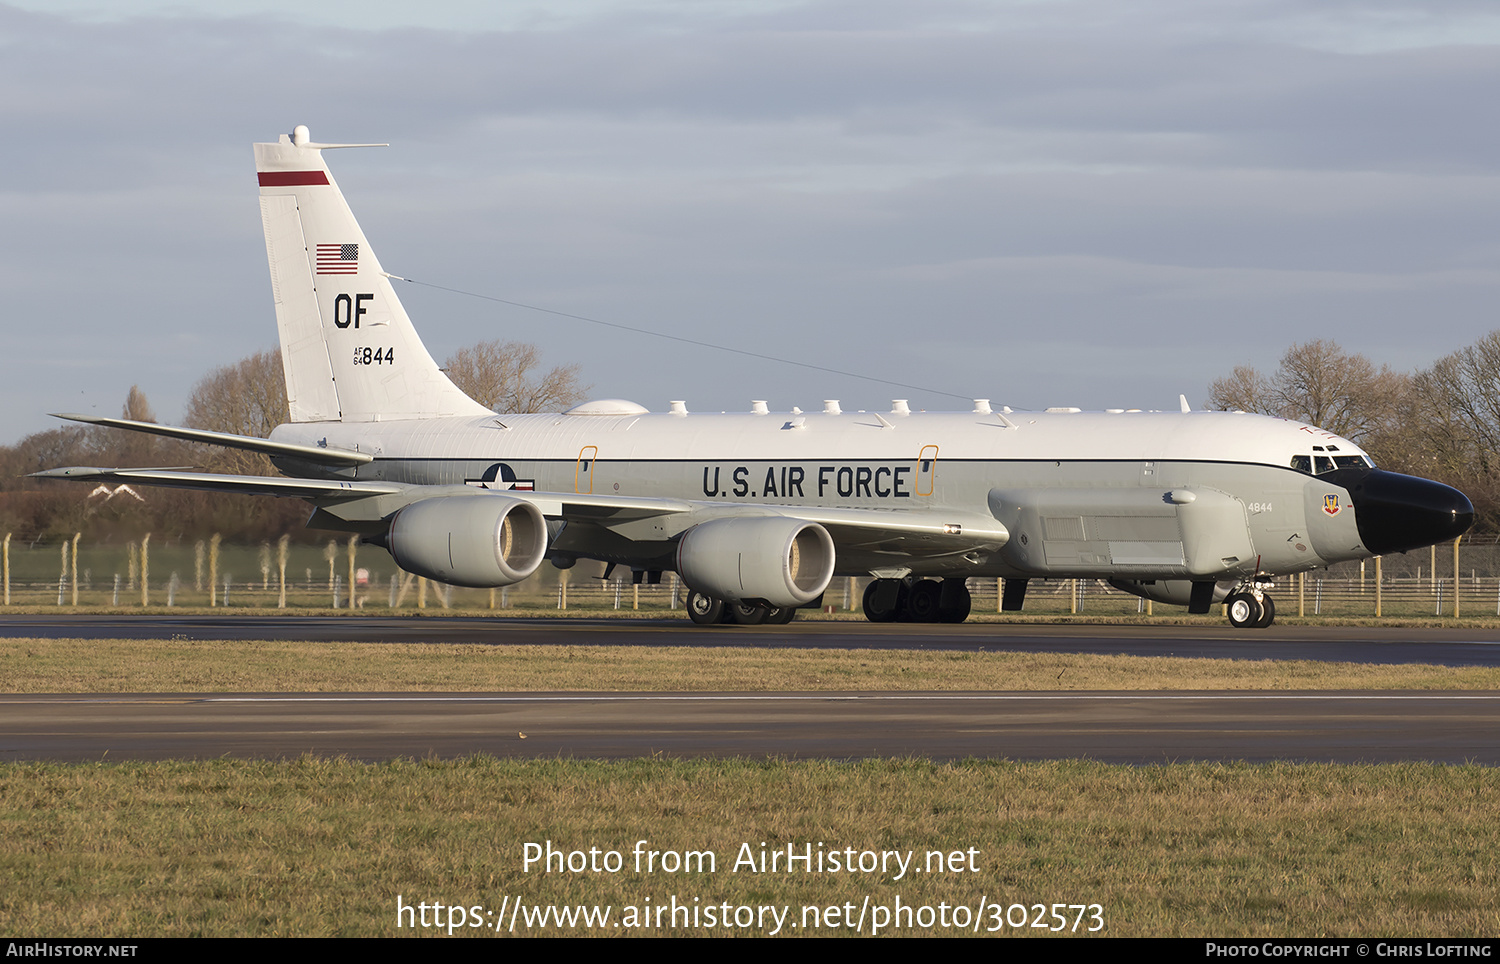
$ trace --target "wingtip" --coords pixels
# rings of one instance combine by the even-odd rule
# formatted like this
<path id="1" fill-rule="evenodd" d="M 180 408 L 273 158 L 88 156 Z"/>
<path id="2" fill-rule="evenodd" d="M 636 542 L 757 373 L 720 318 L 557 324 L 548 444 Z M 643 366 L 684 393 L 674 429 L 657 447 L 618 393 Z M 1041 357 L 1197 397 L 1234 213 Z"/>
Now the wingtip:
<path id="1" fill-rule="evenodd" d="M 86 478 L 106 474 L 112 470 L 94 467 L 71 466 L 55 468 L 29 473 L 27 477 L 34 478 Z"/>

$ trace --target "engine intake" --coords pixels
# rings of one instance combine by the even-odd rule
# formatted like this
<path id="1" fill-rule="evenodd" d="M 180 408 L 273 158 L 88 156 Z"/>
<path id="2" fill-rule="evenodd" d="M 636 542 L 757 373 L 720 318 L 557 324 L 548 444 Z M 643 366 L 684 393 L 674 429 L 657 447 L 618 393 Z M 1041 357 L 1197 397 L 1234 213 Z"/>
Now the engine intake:
<path id="1" fill-rule="evenodd" d="M 474 588 L 494 588 L 513 584 L 528 578 L 542 563 L 547 547 L 547 527 L 540 510 L 530 502 L 499 495 L 477 495 L 427 499 L 402 508 L 392 520 L 388 540 L 389 552 L 403 570 L 448 584 Z"/>
<path id="2" fill-rule="evenodd" d="M 685 532 L 678 544 L 677 570 L 689 587 L 708 596 L 729 601 L 755 600 L 777 607 L 797 607 L 815 600 L 826 588 L 834 572 L 835 550 L 831 537 L 821 525 L 783 517 L 760 517 L 710 520 Z"/>

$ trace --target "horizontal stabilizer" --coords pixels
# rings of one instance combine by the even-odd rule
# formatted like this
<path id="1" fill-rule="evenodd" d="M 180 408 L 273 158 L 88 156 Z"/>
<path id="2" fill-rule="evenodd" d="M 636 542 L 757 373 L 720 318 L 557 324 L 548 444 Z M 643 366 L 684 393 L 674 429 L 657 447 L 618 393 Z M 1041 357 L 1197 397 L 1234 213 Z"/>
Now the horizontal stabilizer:
<path id="1" fill-rule="evenodd" d="M 263 453 L 269 456 L 293 458 L 322 465 L 345 466 L 361 465 L 374 461 L 371 455 L 345 450 L 276 442 L 268 439 L 122 419 L 99 417 L 73 413 L 55 413 L 53 417 L 190 441 Z"/>

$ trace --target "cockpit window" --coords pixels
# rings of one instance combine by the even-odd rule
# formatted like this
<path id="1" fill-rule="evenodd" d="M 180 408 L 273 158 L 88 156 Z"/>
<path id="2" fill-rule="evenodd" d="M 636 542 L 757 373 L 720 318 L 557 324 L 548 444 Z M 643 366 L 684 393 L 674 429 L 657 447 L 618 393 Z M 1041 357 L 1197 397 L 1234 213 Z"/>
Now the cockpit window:
<path id="1" fill-rule="evenodd" d="M 1336 469 L 1359 468 L 1374 468 L 1374 462 L 1366 455 L 1344 455 L 1331 457 L 1323 455 L 1312 455 L 1298 454 L 1291 457 L 1290 467 L 1299 472 L 1321 475 Z"/>

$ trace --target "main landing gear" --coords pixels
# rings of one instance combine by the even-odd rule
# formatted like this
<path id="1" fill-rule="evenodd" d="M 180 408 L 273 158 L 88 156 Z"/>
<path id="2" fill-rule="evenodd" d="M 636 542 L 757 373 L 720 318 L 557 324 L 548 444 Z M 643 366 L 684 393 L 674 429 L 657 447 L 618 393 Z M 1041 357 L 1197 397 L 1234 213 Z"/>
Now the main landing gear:
<path id="1" fill-rule="evenodd" d="M 746 601 L 729 602 L 711 597 L 694 590 L 689 593 L 686 606 L 688 614 L 693 622 L 700 625 L 731 623 L 743 625 L 771 624 L 776 625 L 788 623 L 796 616 L 795 607 L 773 607 Z"/>
<path id="2" fill-rule="evenodd" d="M 867 619 L 873 622 L 891 622 L 895 621 L 959 623 L 966 620 L 971 610 L 971 596 L 963 578 L 949 578 L 940 580 L 906 578 L 900 579 L 883 578 L 872 581 L 864 592 L 863 607 Z"/>

